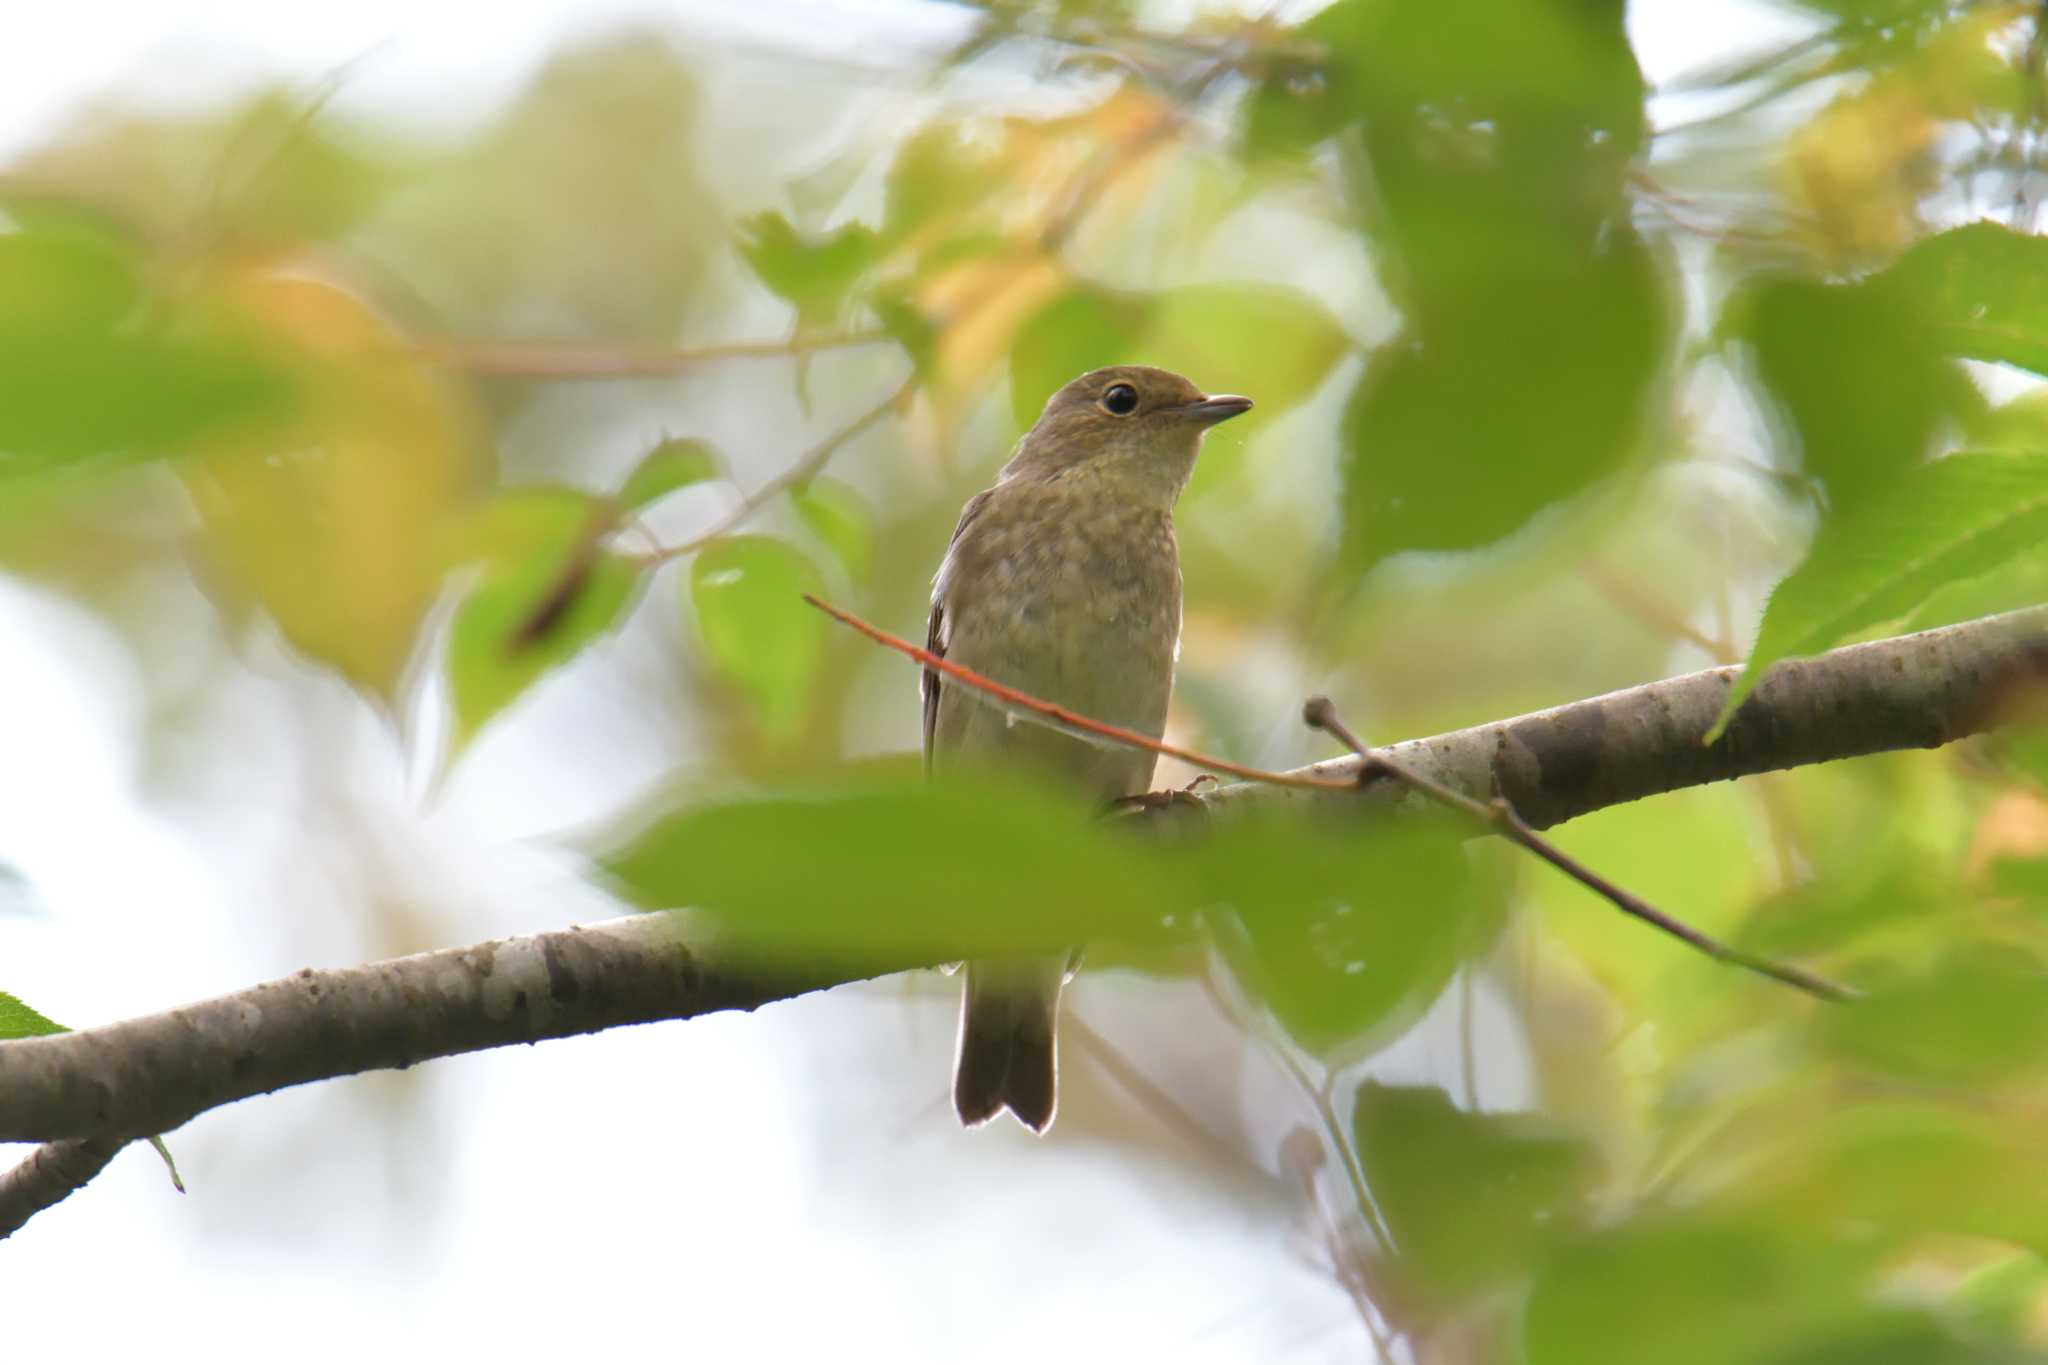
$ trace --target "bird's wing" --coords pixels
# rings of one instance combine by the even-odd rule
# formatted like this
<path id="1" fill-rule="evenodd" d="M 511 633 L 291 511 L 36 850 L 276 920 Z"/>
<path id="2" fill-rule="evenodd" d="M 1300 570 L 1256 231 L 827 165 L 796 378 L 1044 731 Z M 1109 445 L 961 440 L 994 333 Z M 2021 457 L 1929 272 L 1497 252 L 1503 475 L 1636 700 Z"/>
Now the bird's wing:
<path id="1" fill-rule="evenodd" d="M 923 705 L 923 754 L 926 771 L 930 772 L 943 677 L 937 670 L 927 667 L 921 673 L 921 690 Z M 943 560 L 935 582 L 928 627 L 927 648 L 930 653 L 944 658 L 948 636 L 945 624 L 945 593 L 947 586 L 947 564 Z M 948 546 L 948 560 L 953 548 L 986 505 L 994 489 L 988 489 L 976 494 L 965 505 Z"/>

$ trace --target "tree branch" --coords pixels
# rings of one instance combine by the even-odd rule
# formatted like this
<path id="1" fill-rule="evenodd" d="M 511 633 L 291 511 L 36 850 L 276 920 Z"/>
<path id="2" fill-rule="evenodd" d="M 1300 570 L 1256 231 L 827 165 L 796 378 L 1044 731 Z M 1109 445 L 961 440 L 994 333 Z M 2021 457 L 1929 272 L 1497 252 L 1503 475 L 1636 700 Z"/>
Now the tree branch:
<path id="1" fill-rule="evenodd" d="M 1700 744 L 1741 667 L 1718 667 L 1467 729 L 1386 746 L 1379 751 L 1412 772 L 1476 800 L 1504 797 L 1532 829 L 1543 829 L 1606 807 L 1713 782 L 1894 750 L 1938 747 L 1995 727 L 2003 710 L 2026 687 L 2048 684 L 2048 605 L 1782 662 L 1771 668 L 1715 745 Z M 1240 801 L 1359 801 L 1360 796 L 1307 789 L 1229 785 L 1206 797 L 1212 807 Z M 1356 781 L 1366 761 L 1349 754 L 1295 772 Z M 1397 800 L 1402 791 L 1384 785 L 1362 799 Z"/>
<path id="2" fill-rule="evenodd" d="M 483 340 L 451 338 L 424 338 L 413 343 L 420 354 L 476 376 L 552 380 L 600 380 L 662 377 L 699 365 L 734 359 L 794 357 L 829 350 L 883 343 L 892 339 L 886 331 L 875 329 L 831 336 L 795 337 L 782 342 L 729 343 L 687 347 L 657 344 Z"/>
<path id="3" fill-rule="evenodd" d="M 312 971 L 204 1002 L 103 1027 L 0 1043 L 0 1140 L 49 1143 L 0 1180 L 0 1233 L 78 1187 L 126 1140 L 169 1131 L 210 1108 L 293 1085 L 472 1051 L 766 1004 L 842 983 L 845 974 L 763 970 L 688 944 L 678 915 L 648 915 L 339 970 Z M 1736 671 L 1720 668 L 1383 750 L 1407 769 L 1480 800 L 1500 794 L 1535 828 L 1646 795 L 1749 774 L 1896 749 L 1938 746 L 1992 727 L 2015 692 L 2048 679 L 2048 606 L 1781 664 L 1768 674 L 1718 744 L 1699 745 Z M 1386 785 L 1345 792 L 1246 784 L 1207 797 L 1210 808 L 1225 811 L 1242 802 L 1370 802 L 1399 795 Z M 1296 775 L 1356 781 L 1364 761 L 1353 755 L 1298 770 Z M 876 972 L 928 965 L 876 963 Z"/>
<path id="4" fill-rule="evenodd" d="M 0 1239 L 12 1234 L 37 1213 L 65 1199 L 96 1176 L 127 1143 L 121 1138 L 89 1137 L 46 1143 L 0 1177 Z"/>
<path id="5" fill-rule="evenodd" d="M 490 1048 L 761 1005 L 840 983 L 842 978 L 771 973 L 716 964 L 684 940 L 677 916 L 654 914 L 335 970 L 310 971 L 214 999 L 106 1026 L 0 1043 L 0 1142 L 135 1137 L 169 1131 L 212 1107 L 299 1084 Z"/>

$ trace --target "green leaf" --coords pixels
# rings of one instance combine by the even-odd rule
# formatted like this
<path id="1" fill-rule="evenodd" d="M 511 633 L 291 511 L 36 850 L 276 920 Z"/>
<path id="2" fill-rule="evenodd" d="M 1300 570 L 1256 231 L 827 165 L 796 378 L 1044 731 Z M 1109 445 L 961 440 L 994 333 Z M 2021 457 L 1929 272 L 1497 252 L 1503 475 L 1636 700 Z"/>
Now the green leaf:
<path id="1" fill-rule="evenodd" d="M 722 477 L 724 473 L 724 464 L 715 449 L 704 441 L 688 438 L 670 438 L 662 441 L 643 457 L 626 479 L 618 495 L 619 502 L 627 509 L 641 509 L 680 489 Z"/>
<path id="2" fill-rule="evenodd" d="M 450 529 L 443 559 L 449 569 L 478 562 L 496 568 L 509 568 L 537 556 L 556 554 L 583 534 L 597 527 L 601 507 L 588 492 L 556 485 L 519 485 L 499 491 L 459 519 Z"/>
<path id="3" fill-rule="evenodd" d="M 1320 62 L 1281 61 L 1246 103 L 1246 137 L 1254 152 L 1290 157 L 1342 130 L 1350 130 L 1344 177 L 1379 282 L 1403 317 L 1402 333 L 1370 358 L 1343 415 L 1344 524 L 1339 560 L 1350 579 L 1399 551 L 1460 549 L 1492 543 L 1616 469 L 1636 450 L 1671 346 L 1675 314 L 1663 260 L 1631 223 L 1628 172 L 1645 136 L 1645 83 L 1629 45 L 1622 6 L 1491 0 L 1434 5 L 1385 0 L 1335 0 L 1300 27 L 1303 43 L 1325 49 Z"/>
<path id="4" fill-rule="evenodd" d="M 1823 651 L 1849 635 L 1903 616 L 1941 586 L 1990 571 L 2048 541 L 2048 454 L 1965 453 L 1910 469 L 1887 487 L 1823 524 L 1803 563 L 1773 590 L 1748 659 L 1705 742 L 1715 742 L 1769 665 L 1781 659 Z"/>
<path id="5" fill-rule="evenodd" d="M 897 243 L 934 221 L 971 207 L 1002 186 L 1002 168 L 985 152 L 976 150 L 958 126 L 937 122 L 923 128 L 902 144 L 888 172 L 884 193 L 883 234 L 890 243 Z"/>
<path id="6" fill-rule="evenodd" d="M 865 501 L 853 488 L 828 478 L 814 478 L 791 491 L 792 502 L 803 523 L 829 548 L 855 582 L 865 581 L 872 563 L 875 532 L 873 513 Z"/>
<path id="7" fill-rule="evenodd" d="M 1970 1274 L 1956 1290 L 1952 1302 L 1957 1317 L 1972 1336 L 2012 1347 L 2023 1347 L 2033 1340 L 2039 1304 L 2048 1300 L 2048 1262 L 2036 1252 L 2018 1252 Z"/>
<path id="8" fill-rule="evenodd" d="M 448 558 L 451 564 L 478 564 L 481 573 L 458 607 L 451 625 L 446 659 L 455 721 L 454 746 L 458 751 L 495 716 L 546 673 L 563 664 L 618 624 L 643 578 L 639 565 L 598 545 L 613 513 L 604 501 L 578 490 L 535 484 L 505 490 L 469 514 L 455 531 Z"/>
<path id="9" fill-rule="evenodd" d="M 284 371 L 199 307 L 160 297 L 147 283 L 145 263 L 131 244 L 76 220 L 8 208 L 13 222 L 0 232 L 0 482 L 77 466 L 126 462 L 179 454 L 208 433 L 284 411 L 291 393 Z"/>
<path id="10" fill-rule="evenodd" d="M 690 594 L 709 661 L 718 674 L 741 689 L 752 702 L 763 730 L 774 739 L 789 739 L 799 729 L 808 707 L 829 621 L 801 598 L 820 589 L 818 574 L 808 557 L 782 541 L 752 534 L 719 540 L 698 554 L 691 569 Z"/>
<path id="11" fill-rule="evenodd" d="M 1826 1013 L 1820 1020 L 1821 1033 L 1839 1057 L 1902 1079 L 1980 1086 L 2013 1075 L 2036 1076 L 2048 1065 L 2048 974 L 2031 961 L 1975 953 L 1956 957 L 1926 975 L 1870 990 L 1865 996 Z"/>
<path id="12" fill-rule="evenodd" d="M 0 991 L 0 1040 L 34 1037 L 66 1032 L 67 1028 L 49 1019 L 14 995 Z"/>
<path id="13" fill-rule="evenodd" d="M 1818 1227 L 1857 1226 L 1906 1248 L 1921 1244 L 1930 1235 L 1976 1237 L 2041 1249 L 2048 1244 L 2048 1165 L 2019 1134 L 2004 1131 L 1992 1117 L 1925 1101 L 1874 1101 L 1834 1107 L 1817 1121 L 1777 1135 L 1777 1148 L 1751 1163 L 1739 1197 L 1774 1216 Z"/>
<path id="14" fill-rule="evenodd" d="M 640 564 L 613 552 L 570 544 L 560 551 L 488 569 L 459 605 L 450 628 L 447 663 L 455 721 L 454 745 L 459 751 L 489 721 L 547 673 L 565 664 L 619 624 L 643 579 Z"/>
<path id="15" fill-rule="evenodd" d="M 1837 285 L 1796 278 L 1770 278 L 1754 284 L 1730 298 L 1720 328 L 1746 346 L 1757 376 L 1784 420 L 1775 426 L 1787 469 L 1800 469 L 1825 484 L 1831 501 L 1842 507 L 1881 488 L 1928 454 L 1938 425 L 1947 417 L 1959 382 L 1911 302 L 1877 280 Z"/>
<path id="16" fill-rule="evenodd" d="M 1236 811 L 1208 835 L 1177 851 L 1174 866 L 1192 904 L 1231 908 L 1237 919 L 1217 921 L 1231 965 L 1249 992 L 1264 1002 L 1288 1033 L 1309 1050 L 1362 1049 L 1390 1040 L 1426 1012 L 1465 960 L 1488 944 L 1499 923 L 1499 907 L 1469 875 L 1461 844 L 1468 831 L 1431 816 L 1372 822 L 1320 821 L 1292 808 L 1275 816 Z"/>
<path id="17" fill-rule="evenodd" d="M 1548 1249 L 1569 1236 L 1586 1218 L 1589 1188 L 1600 1167 L 1595 1152 L 1586 1143 L 1546 1131 L 1541 1121 L 1526 1115 L 1468 1113 L 1455 1108 L 1441 1089 L 1392 1087 L 1369 1081 L 1357 1091 L 1353 1121 L 1358 1157 L 1387 1230 L 1396 1265 L 1415 1289 L 1451 1301 L 1518 1277 Z"/>
<path id="18" fill-rule="evenodd" d="M 1861 1301 L 1876 1254 L 1847 1239 L 1830 1243 L 1822 1232 L 1778 1221 L 1643 1216 L 1587 1240 L 1546 1264 L 1522 1312 L 1521 1359 L 1529 1365 L 1638 1365 L 1648 1356 L 1663 1365 L 1723 1365 L 1737 1361 L 1783 1361 L 1797 1358 L 1794 1351 L 1840 1329 Z"/>
<path id="19" fill-rule="evenodd" d="M 862 223 L 848 223 L 827 236 L 812 238 L 802 235 L 781 214 L 770 211 L 758 214 L 741 224 L 740 252 L 765 285 L 797 308 L 801 320 L 808 324 L 829 322 L 840 315 L 854 286 L 878 261 L 882 247 L 877 233 Z"/>
<path id="20" fill-rule="evenodd" d="M 890 288 L 885 285 L 877 288 L 870 300 L 870 305 L 880 325 L 903 349 L 912 364 L 915 376 L 921 383 L 930 381 L 934 372 L 940 328 L 922 313 L 904 290 Z"/>
<path id="21" fill-rule="evenodd" d="M 1400 551 L 1464 549 L 1493 543 L 1622 466 L 1633 452 L 1669 348 L 1672 317 L 1659 261 L 1635 231 L 1618 226 L 1583 241 L 1461 243 L 1457 249 L 1420 245 L 1415 289 L 1431 292 L 1413 311 L 1428 327 L 1414 326 L 1370 356 L 1342 417 L 1345 525 L 1340 558 L 1353 576 Z M 1454 203 L 1423 234 L 1458 232 L 1450 221 L 1469 212 Z"/>
<path id="22" fill-rule="evenodd" d="M 629 901 L 646 909 L 693 907 L 715 913 L 739 942 L 771 959 L 842 969 L 879 970 L 1028 951 L 1060 951 L 1093 938 L 1159 935 L 1161 921 L 1174 907 L 1154 849 L 1063 792 L 1043 792 L 1026 783 L 987 784 L 926 780 L 912 773 L 896 781 L 856 778 L 841 789 L 708 802 L 666 815 L 602 862 L 605 871 Z"/>
<path id="23" fill-rule="evenodd" d="M 1946 352 L 1979 360 L 2007 363 L 2048 375 L 2048 240 L 2014 231 L 1996 223 L 1981 222 L 1943 232 L 1916 244 L 1875 279 L 1916 311 L 1938 345 Z"/>

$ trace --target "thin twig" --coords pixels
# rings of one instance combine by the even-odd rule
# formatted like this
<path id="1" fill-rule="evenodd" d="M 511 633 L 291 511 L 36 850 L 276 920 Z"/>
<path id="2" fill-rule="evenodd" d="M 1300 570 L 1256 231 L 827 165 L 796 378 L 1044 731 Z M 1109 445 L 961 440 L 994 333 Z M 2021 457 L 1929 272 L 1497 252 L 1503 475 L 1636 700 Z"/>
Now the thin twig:
<path id="1" fill-rule="evenodd" d="M 1070 1011 L 1060 1026 L 1066 1036 L 1082 1047 L 1109 1076 L 1166 1128 L 1180 1132 L 1188 1141 L 1226 1169 L 1250 1165 L 1244 1153 L 1213 1132 L 1163 1088 L 1152 1080 L 1110 1041 L 1083 1021 L 1076 1011 Z"/>
<path id="2" fill-rule="evenodd" d="M 1758 973 L 1823 999 L 1841 1001 L 1855 998 L 1856 992 L 1798 968 L 1771 961 L 1722 942 L 1652 906 L 1561 851 L 1531 828 L 1502 796 L 1483 802 L 1423 777 L 1362 744 L 1341 721 L 1328 697 L 1313 697 L 1304 705 L 1303 720 L 1312 728 L 1326 731 L 1351 748 L 1362 759 L 1361 779 L 1382 773 L 1444 806 L 1458 811 L 1539 857 L 1614 904 L 1619 909 L 1683 941 L 1713 958 Z"/>
<path id="3" fill-rule="evenodd" d="M 829 336 L 795 337 L 783 342 L 730 343 L 693 347 L 647 344 L 591 344 L 526 340 L 500 341 L 425 337 L 414 342 L 415 349 L 422 355 L 479 376 L 514 378 L 580 380 L 658 377 L 703 364 L 732 359 L 789 357 L 882 343 L 892 339 L 885 330 L 874 329 Z"/>
<path id="4" fill-rule="evenodd" d="M 2043 89 L 2044 64 L 2048 64 L 2048 0 L 2035 8 L 2030 38 L 2023 57 L 2022 73 L 2027 95 L 2024 125 L 2014 132 L 2012 140 L 2016 162 L 2010 224 L 2016 231 L 2031 232 L 2034 215 L 2032 168 L 2038 154 L 2044 116 L 2048 111 L 2048 92 Z"/>
<path id="5" fill-rule="evenodd" d="M 1271 771 L 1239 765 L 1170 744 L 1082 714 L 995 681 L 881 629 L 806 592 L 804 601 L 877 643 L 901 653 L 963 685 L 998 700 L 1008 708 L 1027 713 L 1078 736 L 1175 758 L 1198 767 L 1269 785 L 1330 790 L 1352 790 L 1355 782 Z"/>
<path id="6" fill-rule="evenodd" d="M 1582 573 L 1604 596 L 1654 630 L 1694 645 L 1717 663 L 1740 662 L 1744 654 L 1725 640 L 1717 640 L 1693 626 L 1676 611 L 1597 561 L 1590 561 L 1582 567 Z"/>
<path id="7" fill-rule="evenodd" d="M 915 390 L 917 380 L 914 374 L 882 401 L 810 448 L 786 471 L 764 483 L 706 531 L 688 541 L 639 555 L 640 562 L 649 567 L 685 556 L 726 535 L 753 515 L 774 498 L 813 479 L 840 448 L 906 401 Z"/>
<path id="8" fill-rule="evenodd" d="M 1163 111 L 1134 134 L 1088 158 L 1054 203 L 1039 236 L 1039 249 L 1048 256 L 1057 254 L 1104 194 L 1185 124 L 1185 117 L 1176 110 Z"/>

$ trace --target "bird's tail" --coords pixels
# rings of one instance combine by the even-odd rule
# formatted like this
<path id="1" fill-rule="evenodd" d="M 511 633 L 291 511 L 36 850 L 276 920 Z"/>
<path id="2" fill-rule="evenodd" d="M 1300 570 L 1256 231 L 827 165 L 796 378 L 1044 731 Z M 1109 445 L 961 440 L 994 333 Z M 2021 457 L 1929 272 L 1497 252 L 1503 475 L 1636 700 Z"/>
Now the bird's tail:
<path id="1" fill-rule="evenodd" d="M 1057 1064 L 1055 1038 L 1058 1003 L 1067 967 L 1063 958 L 977 961 L 967 965 L 954 1088 L 954 1106 L 962 1124 L 973 1127 L 989 1120 L 1006 1107 L 1033 1132 L 1043 1133 L 1052 1124 L 1057 1102 Z"/>

